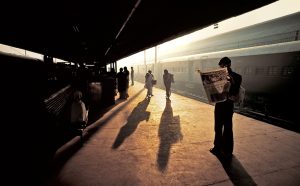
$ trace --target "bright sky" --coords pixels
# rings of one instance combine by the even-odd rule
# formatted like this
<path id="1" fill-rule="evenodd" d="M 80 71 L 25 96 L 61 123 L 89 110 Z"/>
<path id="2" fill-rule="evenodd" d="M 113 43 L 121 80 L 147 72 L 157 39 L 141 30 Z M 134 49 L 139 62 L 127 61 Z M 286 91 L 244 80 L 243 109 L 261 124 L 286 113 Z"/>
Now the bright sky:
<path id="1" fill-rule="evenodd" d="M 43 59 L 43 56 L 42 55 L 37 53 L 31 52 L 27 50 L 17 48 L 8 46 L 6 45 L 0 44 L 0 50 L 1 52 L 10 53 L 23 56 L 28 56 L 33 57 L 39 59 Z"/>
<path id="2" fill-rule="evenodd" d="M 218 23 L 218 28 L 214 30 L 214 26 L 212 25 L 208 27 L 192 33 L 178 38 L 162 44 L 158 46 L 160 51 L 168 50 L 175 47 L 180 46 L 189 42 L 209 37 L 230 31 L 241 28 L 273 19 L 294 13 L 299 12 L 300 10 L 300 0 L 280 0 L 271 4 L 241 15 L 236 17 L 231 18 Z M 144 57 L 143 56 L 144 52 L 142 52 L 128 57 L 118 61 L 118 66 L 122 66 L 126 65 L 129 66 L 133 65 L 131 61 L 136 61 L 136 59 L 142 60 L 142 65 Z M 153 48 L 147 50 L 145 54 L 150 53 L 154 54 Z"/>
<path id="3" fill-rule="evenodd" d="M 0 51 L 2 52 L 14 54 L 23 56 L 27 56 L 43 60 L 43 55 L 37 53 L 22 49 L 18 48 L 5 45 L 1 44 L 0 45 Z M 54 62 L 58 62 L 65 61 L 60 59 L 55 58 L 54 57 Z"/>

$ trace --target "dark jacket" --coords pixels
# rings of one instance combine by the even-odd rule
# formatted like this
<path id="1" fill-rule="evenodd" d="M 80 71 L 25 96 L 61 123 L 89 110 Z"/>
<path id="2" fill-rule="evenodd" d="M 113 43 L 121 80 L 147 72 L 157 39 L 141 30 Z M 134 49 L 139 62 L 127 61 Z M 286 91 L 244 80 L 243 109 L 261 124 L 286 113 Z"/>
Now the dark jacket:
<path id="1" fill-rule="evenodd" d="M 242 80 L 242 76 L 230 70 L 228 73 L 229 73 L 229 76 L 233 79 L 230 79 L 231 87 L 230 85 L 229 93 L 229 97 L 232 96 L 237 96 L 239 92 L 240 87 Z"/>

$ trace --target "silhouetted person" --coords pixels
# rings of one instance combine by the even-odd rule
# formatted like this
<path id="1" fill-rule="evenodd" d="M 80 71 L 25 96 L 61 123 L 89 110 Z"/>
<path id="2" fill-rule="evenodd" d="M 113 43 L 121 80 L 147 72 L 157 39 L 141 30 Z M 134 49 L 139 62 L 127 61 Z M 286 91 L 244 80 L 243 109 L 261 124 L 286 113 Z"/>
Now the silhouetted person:
<path id="1" fill-rule="evenodd" d="M 127 87 L 126 76 L 124 72 L 123 73 L 123 68 L 120 68 L 118 73 L 117 74 L 117 82 L 118 90 L 120 98 L 120 99 L 124 99 L 128 98 L 126 96 L 126 85 Z"/>
<path id="2" fill-rule="evenodd" d="M 230 87 L 229 92 L 227 98 L 224 102 L 219 102 L 215 104 L 215 131 L 214 148 L 210 149 L 213 154 L 217 155 L 221 154 L 228 158 L 231 158 L 233 151 L 233 144 L 234 146 L 233 138 L 232 121 L 234 105 L 233 97 L 238 95 L 240 86 L 242 81 L 242 76 L 232 71 L 231 66 L 231 60 L 227 57 L 223 57 L 219 62 L 219 66 L 222 68 L 226 67 L 228 71 L 228 76 L 227 78 L 230 83 Z"/>
<path id="3" fill-rule="evenodd" d="M 134 85 L 134 70 L 132 66 L 131 68 L 131 73 L 130 71 L 131 79 L 131 85 Z"/>
<path id="4" fill-rule="evenodd" d="M 125 95 L 127 99 L 129 96 L 128 92 L 129 84 L 129 72 L 126 66 L 124 68 L 124 72 L 126 79 L 126 86 Z"/>
<path id="5" fill-rule="evenodd" d="M 174 82 L 173 74 L 170 74 L 167 69 L 164 70 L 163 79 L 166 90 L 166 98 L 169 99 L 171 95 L 171 83 Z"/>
<path id="6" fill-rule="evenodd" d="M 151 70 L 149 70 L 147 74 L 146 72 L 145 79 L 145 88 L 147 88 L 147 94 L 146 98 L 151 98 L 153 96 L 152 91 L 153 87 L 153 83 L 154 77 Z"/>

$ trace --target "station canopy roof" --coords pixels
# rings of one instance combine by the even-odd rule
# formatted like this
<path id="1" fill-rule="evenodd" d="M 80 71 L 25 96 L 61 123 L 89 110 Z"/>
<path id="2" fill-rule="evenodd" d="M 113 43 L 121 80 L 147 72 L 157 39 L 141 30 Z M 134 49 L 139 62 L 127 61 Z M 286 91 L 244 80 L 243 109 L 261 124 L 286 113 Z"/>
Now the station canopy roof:
<path id="1" fill-rule="evenodd" d="M 38 1 L 28 0 L 23 1 L 19 0 L 11 0 L 1 4 L 0 43 L 43 54 L 68 61 L 91 63 L 97 62 L 101 65 L 107 64 L 140 51 L 192 32 L 232 17 L 237 16 L 269 4 L 276 1 L 274 0 L 197 0 L 103 0 L 99 1 L 93 0 L 42 0 Z"/>

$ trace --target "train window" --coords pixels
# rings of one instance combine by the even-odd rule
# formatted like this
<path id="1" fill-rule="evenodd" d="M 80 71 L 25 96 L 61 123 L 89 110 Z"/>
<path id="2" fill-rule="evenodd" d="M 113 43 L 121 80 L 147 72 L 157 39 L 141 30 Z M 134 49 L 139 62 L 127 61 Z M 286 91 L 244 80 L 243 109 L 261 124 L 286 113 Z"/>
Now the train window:
<path id="1" fill-rule="evenodd" d="M 283 66 L 282 75 L 283 76 L 290 76 L 294 71 L 294 67 L 289 66 L 285 66 L 284 68 Z"/>
<path id="2" fill-rule="evenodd" d="M 240 67 L 236 67 L 235 69 L 234 67 L 234 71 L 239 74 L 242 74 L 242 69 Z"/>
<path id="3" fill-rule="evenodd" d="M 278 66 L 269 66 L 268 69 L 268 75 L 271 76 L 279 76 L 281 74 L 281 70 L 282 68 Z"/>
<path id="4" fill-rule="evenodd" d="M 253 74 L 253 68 L 249 67 L 246 67 L 245 70 L 245 75 L 249 75 Z"/>
<path id="5" fill-rule="evenodd" d="M 255 71 L 255 74 L 258 75 L 262 75 L 266 74 L 265 69 L 266 68 L 261 67 L 257 67 Z"/>

